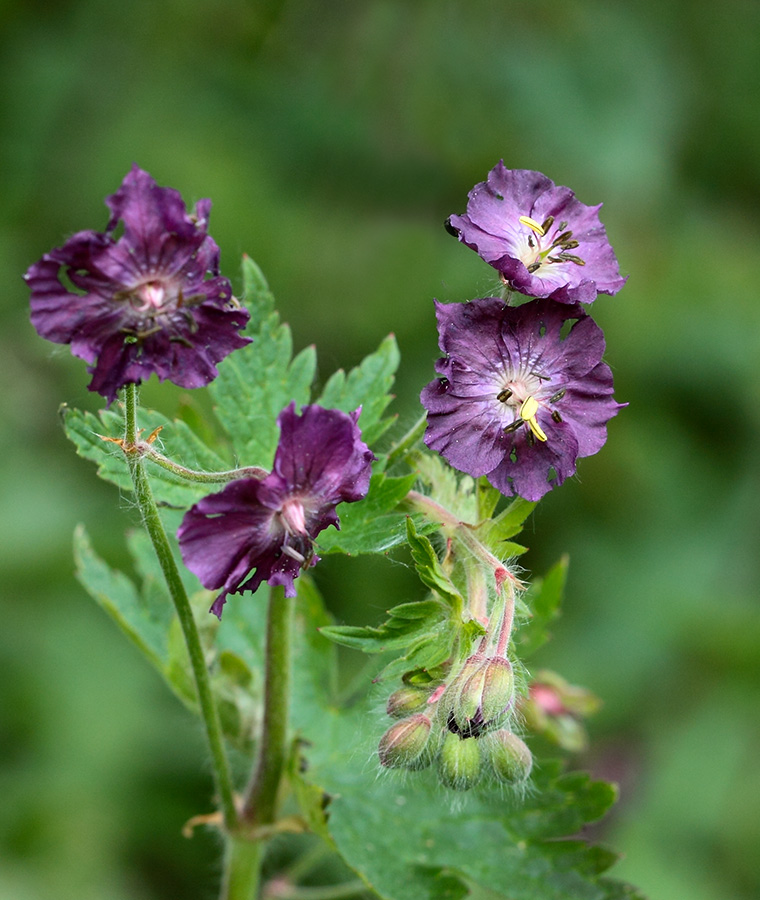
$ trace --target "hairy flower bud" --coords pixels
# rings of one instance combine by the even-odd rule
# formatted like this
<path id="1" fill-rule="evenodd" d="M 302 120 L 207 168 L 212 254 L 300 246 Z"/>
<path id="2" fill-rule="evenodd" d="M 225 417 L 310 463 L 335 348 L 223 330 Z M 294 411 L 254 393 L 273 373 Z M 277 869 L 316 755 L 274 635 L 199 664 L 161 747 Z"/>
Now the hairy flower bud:
<path id="1" fill-rule="evenodd" d="M 467 666 L 457 679 L 457 689 L 450 717 L 447 723 L 449 729 L 465 737 L 476 737 L 493 727 L 500 725 L 502 718 L 512 705 L 514 694 L 514 679 L 510 662 L 500 657 L 483 658 L 475 657 L 467 661 L 474 663 L 468 670 Z"/>
<path id="2" fill-rule="evenodd" d="M 475 738 L 461 738 L 459 735 L 449 732 L 444 739 L 438 759 L 438 772 L 441 782 L 448 787 L 457 790 L 467 790 L 474 786 L 480 778 L 481 768 L 481 753 L 479 743 Z"/>
<path id="3" fill-rule="evenodd" d="M 409 685 L 405 685 L 389 696 L 387 703 L 386 710 L 388 715 L 394 718 L 401 718 L 422 710 L 425 708 L 429 694 L 427 690 Z"/>
<path id="4" fill-rule="evenodd" d="M 381 765 L 388 768 L 423 768 L 430 763 L 429 756 L 424 753 L 431 729 L 431 720 L 420 712 L 396 723 L 388 729 L 379 742 L 378 752 Z"/>
<path id="5" fill-rule="evenodd" d="M 486 742 L 488 756 L 493 770 L 497 778 L 501 781 L 511 784 L 524 782 L 529 776 L 532 766 L 532 756 L 529 749 L 523 741 L 511 732 L 503 729 L 489 735 Z"/>

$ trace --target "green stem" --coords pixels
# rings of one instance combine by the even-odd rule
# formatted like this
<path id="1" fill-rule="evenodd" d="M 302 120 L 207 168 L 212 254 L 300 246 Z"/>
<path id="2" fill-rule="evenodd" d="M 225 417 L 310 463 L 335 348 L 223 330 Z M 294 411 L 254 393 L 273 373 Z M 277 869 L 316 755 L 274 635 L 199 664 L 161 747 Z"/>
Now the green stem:
<path id="1" fill-rule="evenodd" d="M 291 599 L 285 597 L 283 587 L 270 587 L 267 627 L 265 664 L 264 716 L 258 758 L 246 795 L 241 815 L 245 822 L 255 826 L 271 824 L 276 820 L 278 795 L 287 754 L 287 733 L 289 709 L 291 623 L 293 603 Z"/>
<path id="2" fill-rule="evenodd" d="M 202 483 L 224 483 L 243 478 L 263 479 L 269 474 L 264 468 L 253 466 L 215 472 L 206 472 L 189 469 L 174 462 L 157 451 L 146 441 L 137 441 L 134 446 L 134 450 L 151 462 L 186 480 Z"/>
<path id="3" fill-rule="evenodd" d="M 212 694 L 209 677 L 198 632 L 187 595 L 165 530 L 156 506 L 140 453 L 127 451 L 129 447 L 134 447 L 137 437 L 137 386 L 128 383 L 125 393 L 125 450 L 136 499 L 146 529 L 153 545 L 180 622 L 188 652 L 195 682 L 201 714 L 204 722 L 213 765 L 214 776 L 225 828 L 229 833 L 237 827 L 238 819 L 233 796 L 232 782 L 218 713 Z"/>
<path id="4" fill-rule="evenodd" d="M 263 842 L 236 836 L 231 836 L 227 843 L 223 880 L 220 896 L 221 900 L 255 900 L 258 894 L 261 865 L 264 846 Z"/>

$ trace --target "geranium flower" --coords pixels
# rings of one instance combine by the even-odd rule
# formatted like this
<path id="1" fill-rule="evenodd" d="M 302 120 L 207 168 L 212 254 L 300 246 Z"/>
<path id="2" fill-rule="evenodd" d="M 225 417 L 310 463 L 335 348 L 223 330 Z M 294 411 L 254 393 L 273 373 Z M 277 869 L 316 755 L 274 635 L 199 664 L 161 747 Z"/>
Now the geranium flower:
<path id="1" fill-rule="evenodd" d="M 89 386 L 112 402 L 121 386 L 146 380 L 152 373 L 186 388 L 203 387 L 217 376 L 216 363 L 250 341 L 239 334 L 250 316 L 233 297 L 230 282 L 219 274 L 219 249 L 207 232 L 211 201 L 199 200 L 194 215 L 189 214 L 180 195 L 175 189 L 158 187 L 150 175 L 135 165 L 124 179 L 118 191 L 104 201 L 112 212 L 105 233 L 80 231 L 29 268 L 25 278 L 31 290 L 31 322 L 41 336 L 56 343 L 69 343 L 73 354 L 87 361 L 93 378 Z M 120 219 L 123 223 L 123 234 L 115 236 Z"/>
<path id="2" fill-rule="evenodd" d="M 484 298 L 464 303 L 436 304 L 440 349 L 447 355 L 435 364 L 440 376 L 422 391 L 421 400 L 429 415 L 425 442 L 458 469 L 475 477 L 484 476 L 505 496 L 515 495 L 535 501 L 575 472 L 577 458 L 592 455 L 600 449 L 607 438 L 606 423 L 623 406 L 613 399 L 612 371 L 601 360 L 605 346 L 602 331 L 578 305 L 559 304 L 549 300 L 535 300 L 513 308 L 497 298 Z M 568 320 L 576 320 L 564 338 L 562 325 Z"/>
<path id="3" fill-rule="evenodd" d="M 477 184 L 469 194 L 466 214 L 450 216 L 447 226 L 464 243 L 500 272 L 503 280 L 515 290 L 527 296 L 540 298 L 549 297 L 563 303 L 591 303 L 599 293 L 615 295 L 628 280 L 620 275 L 618 263 L 598 214 L 601 205 L 590 207 L 580 203 L 569 188 L 556 186 L 548 177 L 536 171 L 507 169 L 502 161 L 489 172 L 487 181 Z"/>
<path id="4" fill-rule="evenodd" d="M 186 513 L 177 535 L 185 564 L 209 590 L 223 588 L 210 610 L 220 618 L 227 594 L 255 591 L 264 580 L 270 585 L 283 585 L 287 597 L 295 596 L 294 580 L 302 569 L 315 565 L 320 558 L 314 554 L 314 538 L 329 525 L 340 526 L 335 507 L 339 503 L 361 500 L 368 492 L 373 454 L 362 440 L 357 423 L 360 409 L 350 414 L 313 405 L 304 407 L 299 417 L 292 402 L 278 417 L 281 434 L 271 473 L 261 480 L 246 478 L 231 482 L 220 492 L 203 498 Z"/>

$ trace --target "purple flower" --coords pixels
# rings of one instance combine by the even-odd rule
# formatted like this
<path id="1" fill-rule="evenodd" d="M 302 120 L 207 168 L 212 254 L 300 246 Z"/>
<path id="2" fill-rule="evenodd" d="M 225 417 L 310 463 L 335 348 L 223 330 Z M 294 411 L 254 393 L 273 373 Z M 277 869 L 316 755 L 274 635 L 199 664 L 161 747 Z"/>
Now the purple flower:
<path id="1" fill-rule="evenodd" d="M 605 346 L 602 331 L 578 305 L 558 304 L 550 300 L 535 300 L 516 307 L 505 306 L 501 299 L 489 298 L 447 305 L 436 303 L 440 349 L 447 355 L 435 364 L 441 376 L 425 387 L 420 398 L 429 415 L 425 443 L 446 458 L 454 467 L 475 477 L 484 476 L 507 497 L 516 494 L 533 502 L 576 472 L 576 459 L 597 453 L 607 439 L 606 423 L 624 404 L 614 402 L 611 370 L 601 360 Z M 563 325 L 568 320 L 576 320 L 565 337 Z"/>
<path id="2" fill-rule="evenodd" d="M 206 386 L 218 373 L 215 364 L 250 341 L 239 334 L 250 316 L 233 297 L 230 282 L 219 274 L 219 249 L 207 232 L 210 200 L 199 200 L 194 215 L 189 215 L 179 193 L 175 189 L 158 187 L 150 175 L 134 165 L 117 192 L 105 200 L 112 213 L 105 232 L 81 231 L 30 267 L 25 278 L 31 290 L 31 322 L 42 337 L 57 343 L 70 343 L 72 353 L 91 364 L 87 370 L 94 376 L 89 386 L 112 402 L 120 388 L 129 383 L 139 383 L 154 373 L 185 388 Z M 123 233 L 118 238 L 115 233 L 119 220 L 123 221 Z"/>
<path id="3" fill-rule="evenodd" d="M 546 175 L 530 170 L 508 170 L 502 161 L 490 171 L 486 182 L 478 183 L 469 194 L 466 214 L 451 216 L 447 224 L 459 239 L 500 272 L 503 280 L 518 292 L 531 297 L 549 297 L 563 303 L 591 303 L 599 293 L 615 295 L 628 279 L 621 277 L 617 261 L 598 214 L 601 205 L 590 207 L 580 203 L 569 188 L 556 186 Z"/>
<path id="4" fill-rule="evenodd" d="M 281 433 L 272 472 L 262 480 L 249 478 L 233 481 L 220 492 L 205 497 L 187 512 L 177 533 L 184 562 L 207 589 L 223 589 L 210 610 L 220 618 L 227 594 L 255 591 L 264 580 L 270 585 L 283 585 L 287 597 L 295 596 L 294 580 L 302 569 L 315 565 L 320 558 L 314 554 L 313 539 L 329 524 L 339 528 L 336 504 L 361 500 L 368 492 L 373 454 L 362 440 L 357 423 L 360 409 L 350 414 L 313 405 L 304 407 L 299 417 L 292 402 L 277 418 Z"/>

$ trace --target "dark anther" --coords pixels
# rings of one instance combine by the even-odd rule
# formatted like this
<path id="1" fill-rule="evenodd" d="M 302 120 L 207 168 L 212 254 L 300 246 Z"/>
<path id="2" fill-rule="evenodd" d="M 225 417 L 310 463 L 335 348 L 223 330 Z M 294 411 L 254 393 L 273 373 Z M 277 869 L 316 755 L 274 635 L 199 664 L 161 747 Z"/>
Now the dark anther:
<path id="1" fill-rule="evenodd" d="M 553 410 L 551 414 L 552 419 L 557 423 L 561 423 L 562 422 L 562 418 L 558 410 Z"/>
<path id="2" fill-rule="evenodd" d="M 532 274 L 540 268 L 541 264 L 540 262 L 535 262 L 527 267 L 527 271 Z M 548 258 L 551 259 L 551 257 Z"/>
<path id="3" fill-rule="evenodd" d="M 585 266 L 585 261 L 579 257 L 568 253 L 562 253 L 561 256 L 562 261 L 568 261 L 572 262 L 577 265 L 581 266 Z"/>
<path id="4" fill-rule="evenodd" d="M 507 401 L 512 396 L 513 392 L 507 388 L 503 388 L 497 395 L 497 400 L 503 403 Z"/>
<path id="5" fill-rule="evenodd" d="M 565 395 L 566 391 L 565 387 L 556 392 L 549 400 L 550 403 L 555 403 L 562 399 Z"/>
<path id="6" fill-rule="evenodd" d="M 549 229 L 552 225 L 554 221 L 554 216 L 549 215 L 543 223 L 541 227 L 545 234 L 547 233 Z"/>
<path id="7" fill-rule="evenodd" d="M 503 431 L 506 435 L 517 431 L 519 427 L 523 424 L 523 420 L 521 417 L 517 417 L 512 423 L 505 427 L 504 427 Z"/>

